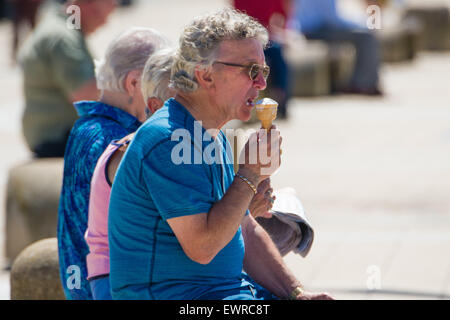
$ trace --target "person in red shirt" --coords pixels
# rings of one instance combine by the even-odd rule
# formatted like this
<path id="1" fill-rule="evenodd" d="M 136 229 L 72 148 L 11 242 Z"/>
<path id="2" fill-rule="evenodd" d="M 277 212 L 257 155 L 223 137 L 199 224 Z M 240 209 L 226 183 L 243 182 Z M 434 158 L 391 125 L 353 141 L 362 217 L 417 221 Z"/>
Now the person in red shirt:
<path id="1" fill-rule="evenodd" d="M 265 27 L 270 31 L 270 20 L 273 14 L 277 14 L 282 15 L 286 20 L 288 7 L 290 1 L 282 0 L 234 0 L 233 4 L 236 9 L 242 11 L 255 18 Z"/>
<path id="2" fill-rule="evenodd" d="M 234 8 L 245 13 L 259 21 L 262 25 L 268 29 L 270 38 L 270 44 L 264 51 L 266 62 L 271 67 L 271 72 L 268 81 L 268 86 L 270 90 L 271 97 L 279 103 L 278 112 L 278 118 L 282 119 L 287 118 L 287 102 L 290 96 L 289 79 L 289 71 L 288 66 L 283 56 L 283 31 L 291 11 L 292 0 L 231 0 Z"/>

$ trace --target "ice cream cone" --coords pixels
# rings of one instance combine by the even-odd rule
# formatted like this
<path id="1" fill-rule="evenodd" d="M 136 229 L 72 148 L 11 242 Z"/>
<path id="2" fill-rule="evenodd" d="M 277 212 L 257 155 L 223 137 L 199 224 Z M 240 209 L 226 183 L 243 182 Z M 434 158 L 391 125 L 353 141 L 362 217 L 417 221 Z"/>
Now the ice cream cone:
<path id="1" fill-rule="evenodd" d="M 255 104 L 256 108 L 256 113 L 257 117 L 261 122 L 263 128 L 267 130 L 271 128 L 273 120 L 275 120 L 277 115 L 277 113 L 278 103 L 274 100 L 269 98 L 265 98 L 261 100 L 260 100 Z"/>

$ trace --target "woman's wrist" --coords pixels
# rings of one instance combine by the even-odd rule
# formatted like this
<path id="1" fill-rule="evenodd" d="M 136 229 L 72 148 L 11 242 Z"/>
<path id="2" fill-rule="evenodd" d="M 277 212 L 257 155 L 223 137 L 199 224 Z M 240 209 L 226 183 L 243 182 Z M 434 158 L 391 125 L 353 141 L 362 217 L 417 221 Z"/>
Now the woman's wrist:
<path id="1" fill-rule="evenodd" d="M 244 168 L 240 168 L 236 174 L 244 177 L 250 181 L 255 187 L 259 187 L 258 186 L 260 182 L 260 176 L 256 174 L 255 174 L 250 170 L 248 170 Z"/>
<path id="2" fill-rule="evenodd" d="M 238 172 L 237 174 L 236 172 L 236 177 L 237 177 L 247 184 L 253 192 L 255 196 L 257 193 L 257 186 L 248 179 L 247 177 L 243 175 Z"/>

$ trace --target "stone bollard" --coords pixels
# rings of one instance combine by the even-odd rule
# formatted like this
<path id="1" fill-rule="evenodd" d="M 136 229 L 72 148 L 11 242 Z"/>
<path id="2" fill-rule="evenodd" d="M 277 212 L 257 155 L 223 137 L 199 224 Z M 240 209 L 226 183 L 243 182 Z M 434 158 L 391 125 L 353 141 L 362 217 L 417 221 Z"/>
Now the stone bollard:
<path id="1" fill-rule="evenodd" d="M 377 36 L 380 42 L 381 60 L 384 62 L 391 63 L 409 61 L 413 60 L 415 58 L 420 47 L 420 43 L 423 42 L 423 25 L 417 18 L 411 17 L 403 19 L 399 25 L 393 28 L 378 30 L 377 32 Z"/>
<path id="2" fill-rule="evenodd" d="M 38 240 L 56 236 L 58 206 L 63 174 L 63 158 L 51 158 L 34 160 L 17 166 L 11 169 L 9 173 L 7 189 L 6 210 L 6 256 L 11 261 L 28 245 Z"/>
<path id="3" fill-rule="evenodd" d="M 418 20 L 423 27 L 423 35 L 421 36 L 419 45 L 420 49 L 437 51 L 450 50 L 450 9 L 446 6 L 441 7 L 437 6 L 427 5 L 425 1 L 424 4 L 419 6 L 411 6 L 405 10 L 404 17 L 406 19 L 413 18 Z"/>
<path id="4" fill-rule="evenodd" d="M 13 263 L 10 276 L 11 294 L 11 300 L 64 300 L 65 298 L 59 275 L 59 268 L 57 238 L 50 238 L 35 242 L 23 250 L 18 256 Z"/>
<path id="5" fill-rule="evenodd" d="M 286 51 L 286 59 L 291 71 L 291 84 L 292 96 L 314 96 L 327 95 L 331 93 L 330 82 L 330 63 L 328 55 L 328 46 L 320 41 L 308 41 L 299 45 L 293 43 Z"/>
<path id="6" fill-rule="evenodd" d="M 356 60 L 356 51 L 353 45 L 349 43 L 334 43 L 329 45 L 328 55 L 330 67 L 330 84 L 331 92 L 338 92 L 348 87 L 353 73 Z"/>

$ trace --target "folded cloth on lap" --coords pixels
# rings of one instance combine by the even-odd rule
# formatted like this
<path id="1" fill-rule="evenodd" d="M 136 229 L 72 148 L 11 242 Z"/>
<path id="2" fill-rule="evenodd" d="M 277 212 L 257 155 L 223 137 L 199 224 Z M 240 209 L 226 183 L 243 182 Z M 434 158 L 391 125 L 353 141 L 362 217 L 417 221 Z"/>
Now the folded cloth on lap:
<path id="1" fill-rule="evenodd" d="M 314 239 L 314 231 L 307 219 L 301 202 L 293 188 L 282 188 L 284 189 L 275 190 L 273 195 L 277 196 L 272 208 L 272 218 L 268 219 L 264 218 L 257 218 L 258 223 L 266 230 L 283 256 L 292 251 L 306 257 L 310 250 Z"/>

